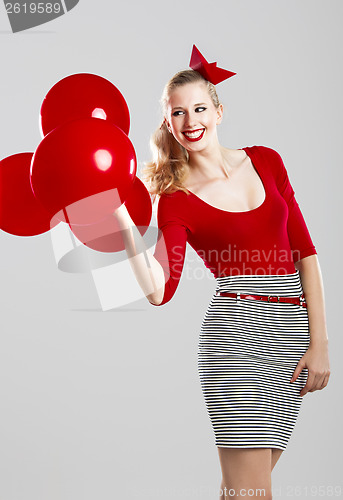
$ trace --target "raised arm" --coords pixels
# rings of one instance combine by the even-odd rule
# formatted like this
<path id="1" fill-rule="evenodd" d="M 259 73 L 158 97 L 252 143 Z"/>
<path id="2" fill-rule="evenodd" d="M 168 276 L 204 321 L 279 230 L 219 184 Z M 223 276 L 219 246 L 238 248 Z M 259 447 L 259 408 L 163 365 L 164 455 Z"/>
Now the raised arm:
<path id="1" fill-rule="evenodd" d="M 114 213 L 118 221 L 121 233 L 130 264 L 138 283 L 149 302 L 156 305 L 161 302 L 164 294 L 165 281 L 164 272 L 162 266 L 154 257 L 146 246 L 142 236 L 130 216 L 124 203 Z M 162 246 L 162 242 L 159 244 Z"/>
<path id="2" fill-rule="evenodd" d="M 158 221 L 159 233 L 154 255 L 148 250 L 140 233 L 131 218 L 125 206 L 121 205 L 115 212 L 119 225 L 131 267 L 139 284 L 150 303 L 157 306 L 162 305 L 169 301 L 176 291 L 182 272 L 185 256 L 187 237 L 187 229 L 171 205 L 171 198 L 161 197 L 158 208 Z"/>

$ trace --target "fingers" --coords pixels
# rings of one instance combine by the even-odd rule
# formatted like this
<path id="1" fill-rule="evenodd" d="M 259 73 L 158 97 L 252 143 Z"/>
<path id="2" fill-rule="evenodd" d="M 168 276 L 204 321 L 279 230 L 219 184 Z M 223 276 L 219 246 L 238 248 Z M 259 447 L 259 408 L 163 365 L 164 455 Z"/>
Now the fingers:
<path id="1" fill-rule="evenodd" d="M 325 376 L 323 384 L 321 388 L 322 389 L 327 386 L 330 376 L 330 373 L 329 373 Z"/>
<path id="2" fill-rule="evenodd" d="M 300 359 L 293 373 L 293 375 L 290 381 L 291 382 L 297 381 L 296 380 L 304 367 L 305 367 L 305 361 L 304 363 L 302 359 Z"/>
<path id="3" fill-rule="evenodd" d="M 329 380 L 330 374 L 325 374 L 327 375 L 324 375 L 320 383 L 318 383 L 318 386 L 314 389 L 312 390 L 320 390 L 327 386 Z"/>
<path id="4" fill-rule="evenodd" d="M 305 385 L 301 390 L 299 394 L 300 396 L 304 396 L 313 386 L 315 378 L 315 375 L 311 372 L 309 370 L 308 375 L 308 377 Z"/>
<path id="5" fill-rule="evenodd" d="M 309 370 L 307 381 L 305 385 L 302 389 L 299 394 L 300 396 L 304 396 L 307 392 L 314 392 L 314 391 L 323 389 L 328 383 L 330 372 L 323 372 L 325 373 L 311 371 Z"/>
<path id="6" fill-rule="evenodd" d="M 320 359 L 313 359 L 307 356 L 308 351 L 299 361 L 293 373 L 292 377 L 290 381 L 291 383 L 296 381 L 299 375 L 304 368 L 308 368 L 308 375 L 306 383 L 299 393 L 300 396 L 304 396 L 309 392 L 313 392 L 317 390 L 320 390 L 327 386 L 329 380 L 330 374 L 330 368 L 328 363 L 322 363 Z"/>

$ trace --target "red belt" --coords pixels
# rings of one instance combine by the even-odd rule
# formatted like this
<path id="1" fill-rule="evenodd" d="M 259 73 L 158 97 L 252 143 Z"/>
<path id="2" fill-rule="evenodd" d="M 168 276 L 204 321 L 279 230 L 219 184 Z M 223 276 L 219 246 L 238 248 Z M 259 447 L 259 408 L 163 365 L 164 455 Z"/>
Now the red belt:
<path id="1" fill-rule="evenodd" d="M 242 294 L 240 292 L 234 293 L 216 291 L 214 295 L 219 296 L 232 297 L 237 299 L 235 300 L 244 299 L 250 299 L 264 301 L 274 303 L 290 303 L 298 305 L 303 307 L 307 307 L 306 301 L 304 295 L 299 296 L 295 297 L 282 297 L 274 295 L 264 295 Z"/>

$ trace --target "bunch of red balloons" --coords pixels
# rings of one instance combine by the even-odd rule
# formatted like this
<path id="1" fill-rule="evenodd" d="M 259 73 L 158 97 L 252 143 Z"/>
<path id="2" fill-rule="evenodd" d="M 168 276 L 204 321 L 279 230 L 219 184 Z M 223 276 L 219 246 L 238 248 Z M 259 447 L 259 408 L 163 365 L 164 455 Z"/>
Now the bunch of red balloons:
<path id="1" fill-rule="evenodd" d="M 42 139 L 35 152 L 14 154 L 0 161 L 0 228 L 8 233 L 19 236 L 31 236 L 44 233 L 60 222 L 66 223 L 82 243 L 96 250 L 107 252 L 122 250 L 124 246 L 116 220 L 112 213 L 124 202 L 132 219 L 143 235 L 149 225 L 152 213 L 150 196 L 144 185 L 136 175 L 137 165 L 135 150 L 128 136 L 130 124 L 129 110 L 123 95 L 112 83 L 104 78 L 93 74 L 81 73 L 68 76 L 61 80 L 50 89 L 43 101 L 40 112 L 40 124 Z"/>

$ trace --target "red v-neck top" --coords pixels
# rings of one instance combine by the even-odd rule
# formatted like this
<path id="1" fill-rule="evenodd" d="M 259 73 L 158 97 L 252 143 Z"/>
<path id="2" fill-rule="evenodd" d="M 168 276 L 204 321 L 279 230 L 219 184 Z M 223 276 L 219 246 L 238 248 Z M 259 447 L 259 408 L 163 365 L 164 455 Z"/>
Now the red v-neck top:
<path id="1" fill-rule="evenodd" d="M 158 226 L 161 231 L 161 236 L 157 242 L 154 255 L 163 268 L 166 281 L 162 303 L 152 305 L 163 305 L 171 299 L 177 288 L 182 273 L 187 242 L 191 245 L 213 274 L 215 278 L 233 275 L 282 275 L 297 272 L 294 263 L 303 258 L 317 253 L 297 201 L 281 156 L 273 149 L 263 146 L 242 147 L 249 157 L 264 186 L 265 196 L 263 203 L 253 210 L 238 212 L 231 212 L 214 207 L 192 193 L 188 194 L 180 190 L 170 194 L 162 194 L 158 200 L 157 216 Z"/>

